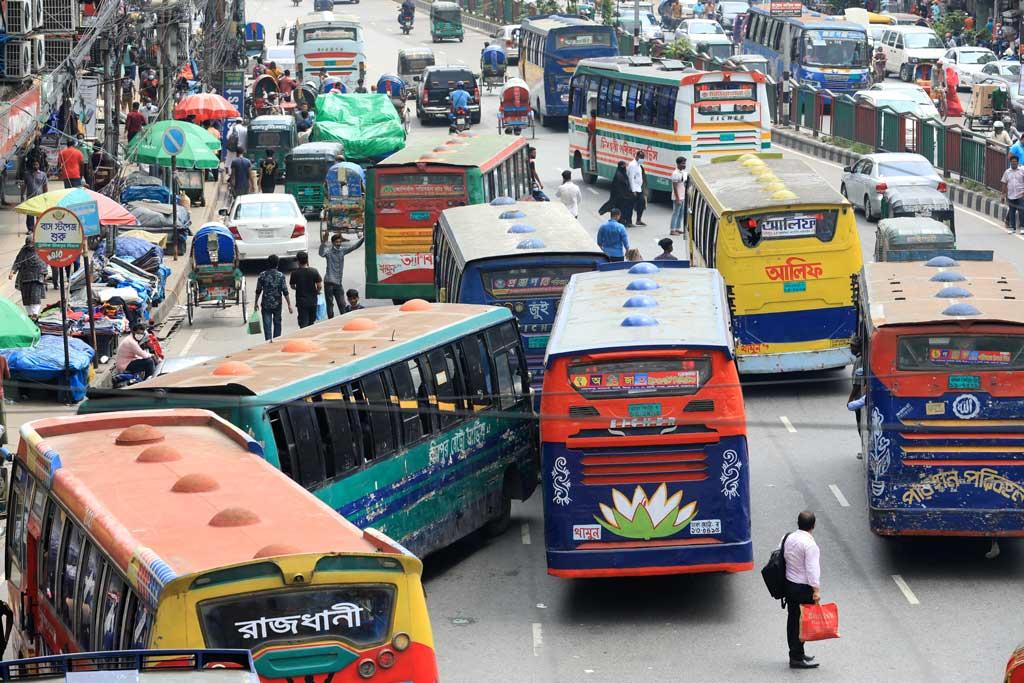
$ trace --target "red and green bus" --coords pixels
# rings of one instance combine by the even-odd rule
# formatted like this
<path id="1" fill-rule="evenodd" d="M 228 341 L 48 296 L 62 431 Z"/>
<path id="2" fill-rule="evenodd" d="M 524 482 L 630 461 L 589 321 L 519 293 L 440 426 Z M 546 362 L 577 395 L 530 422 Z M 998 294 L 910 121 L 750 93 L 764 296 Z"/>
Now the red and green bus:
<path id="1" fill-rule="evenodd" d="M 530 176 L 526 142 L 520 137 L 464 133 L 443 139 L 415 141 L 368 171 L 366 195 L 366 297 L 402 301 L 414 298 L 435 300 L 432 242 L 434 226 L 441 212 L 450 207 L 486 203 L 500 197 L 521 198 L 530 193 Z"/>

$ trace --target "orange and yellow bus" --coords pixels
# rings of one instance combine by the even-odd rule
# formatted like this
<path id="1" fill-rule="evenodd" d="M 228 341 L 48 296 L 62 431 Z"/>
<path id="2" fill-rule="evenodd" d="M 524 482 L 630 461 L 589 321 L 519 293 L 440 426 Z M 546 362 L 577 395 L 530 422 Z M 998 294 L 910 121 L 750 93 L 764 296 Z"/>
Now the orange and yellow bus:
<path id="1" fill-rule="evenodd" d="M 6 556 L 7 587 L 15 614 L 14 652 L 21 657 L 69 652 L 153 648 L 243 648 L 251 650 L 262 680 L 349 683 L 362 680 L 436 683 L 437 667 L 421 579 L 422 564 L 395 542 L 373 529 L 361 531 L 260 458 L 261 445 L 211 412 L 192 409 L 126 412 L 42 419 L 24 425 L 12 470 Z"/>

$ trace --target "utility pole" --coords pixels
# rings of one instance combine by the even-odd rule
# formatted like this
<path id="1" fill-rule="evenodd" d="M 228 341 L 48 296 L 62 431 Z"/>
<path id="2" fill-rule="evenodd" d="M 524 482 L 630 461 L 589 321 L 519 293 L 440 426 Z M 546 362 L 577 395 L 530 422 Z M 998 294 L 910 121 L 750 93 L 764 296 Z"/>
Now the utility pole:
<path id="1" fill-rule="evenodd" d="M 114 67 L 114 60 L 109 39 L 102 37 L 100 47 L 104 65 L 104 81 L 103 92 L 104 114 L 104 141 L 103 146 L 106 156 L 102 163 L 106 164 L 107 160 L 114 159 L 118 156 L 119 124 L 119 102 L 115 93 L 115 88 L 119 83 L 118 74 Z"/>

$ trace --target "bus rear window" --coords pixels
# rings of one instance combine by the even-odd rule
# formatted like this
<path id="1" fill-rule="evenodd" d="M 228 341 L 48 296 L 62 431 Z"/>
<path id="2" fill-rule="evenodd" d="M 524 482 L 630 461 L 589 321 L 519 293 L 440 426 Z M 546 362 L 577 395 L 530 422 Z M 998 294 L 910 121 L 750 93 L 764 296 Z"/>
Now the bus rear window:
<path id="1" fill-rule="evenodd" d="M 202 602 L 198 606 L 207 648 L 255 649 L 261 644 L 276 641 L 335 638 L 363 647 L 384 642 L 389 634 L 395 602 L 395 587 L 386 585 L 346 585 L 333 587 L 320 587 L 307 590 L 271 591 Z"/>
<path id="2" fill-rule="evenodd" d="M 377 177 L 378 195 L 385 198 L 397 198 L 456 197 L 464 197 L 466 190 L 464 173 L 411 173 L 397 174 L 379 173 Z"/>
<path id="3" fill-rule="evenodd" d="M 643 359 L 570 365 L 568 371 L 570 383 L 579 394 L 591 399 L 639 396 L 643 395 L 674 396 L 694 394 L 707 382 L 711 374 L 711 358 L 692 359 Z"/>
<path id="4" fill-rule="evenodd" d="M 897 370 L 926 371 L 974 370 L 981 371 L 1018 370 L 1024 367 L 1024 336 L 996 335 L 948 335 L 936 336 L 921 335 L 917 336 L 903 336 L 899 338 L 897 352 Z"/>
<path id="5" fill-rule="evenodd" d="M 755 247 L 763 240 L 776 240 L 807 237 L 816 237 L 822 242 L 831 242 L 835 235 L 838 218 L 838 209 L 827 209 L 761 214 L 736 218 L 744 246 Z"/>
<path id="6" fill-rule="evenodd" d="M 576 266 L 541 267 L 508 269 L 482 272 L 483 285 L 487 294 L 496 299 L 501 299 L 546 296 L 559 296 L 573 274 L 591 271 L 592 267 L 582 265 Z"/>
<path id="7" fill-rule="evenodd" d="M 333 40 L 356 41 L 358 30 L 354 27 L 334 27 L 328 28 L 313 28 L 304 30 L 303 35 L 303 40 L 307 42 L 311 41 L 326 40 Z"/>
<path id="8" fill-rule="evenodd" d="M 570 31 L 566 30 L 557 32 L 555 36 L 555 43 L 556 49 L 565 48 L 587 47 L 596 46 L 611 46 L 611 32 L 608 30 L 583 29 Z"/>

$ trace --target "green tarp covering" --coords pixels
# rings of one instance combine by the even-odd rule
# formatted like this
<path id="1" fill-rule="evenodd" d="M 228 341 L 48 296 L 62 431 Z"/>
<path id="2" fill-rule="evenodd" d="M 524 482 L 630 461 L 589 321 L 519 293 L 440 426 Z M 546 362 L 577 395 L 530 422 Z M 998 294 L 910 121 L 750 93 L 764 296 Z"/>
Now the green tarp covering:
<path id="1" fill-rule="evenodd" d="M 383 94 L 348 94 L 328 93 L 317 96 L 315 105 L 316 121 L 310 135 L 310 142 L 340 142 L 344 144 L 344 152 L 347 160 L 359 163 L 378 161 L 405 147 L 406 134 L 401 120 L 390 98 Z"/>
<path id="2" fill-rule="evenodd" d="M 24 311 L 10 300 L 0 297 L 0 348 L 15 348 L 32 346 L 40 340 L 40 331 L 36 324 L 30 320 Z"/>

